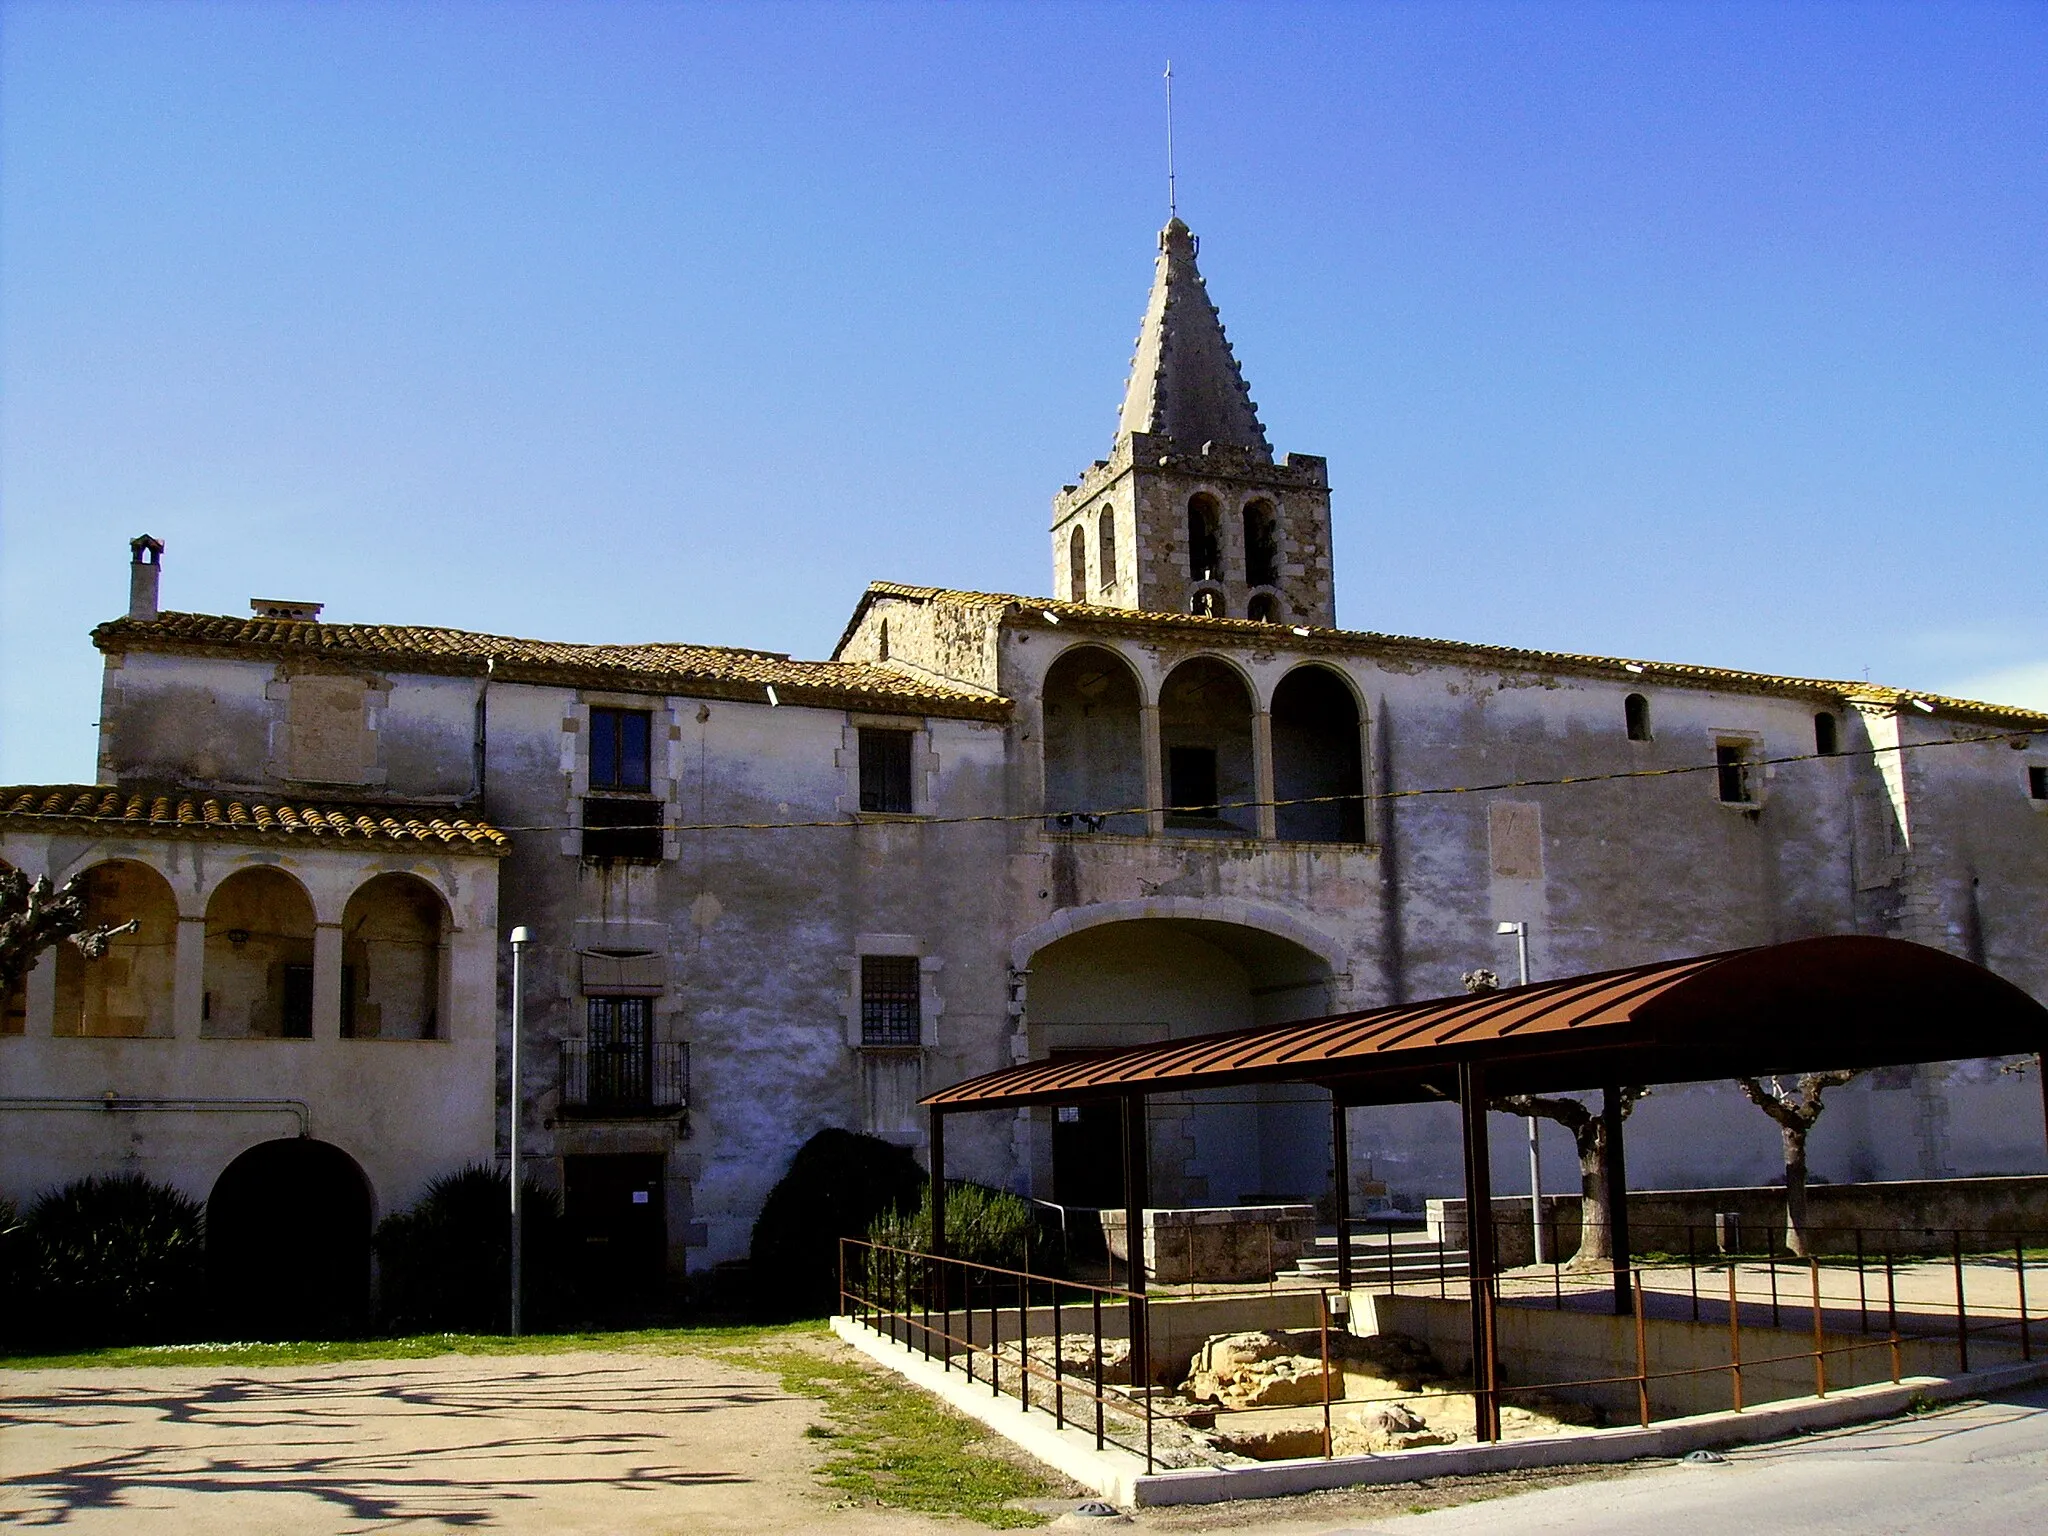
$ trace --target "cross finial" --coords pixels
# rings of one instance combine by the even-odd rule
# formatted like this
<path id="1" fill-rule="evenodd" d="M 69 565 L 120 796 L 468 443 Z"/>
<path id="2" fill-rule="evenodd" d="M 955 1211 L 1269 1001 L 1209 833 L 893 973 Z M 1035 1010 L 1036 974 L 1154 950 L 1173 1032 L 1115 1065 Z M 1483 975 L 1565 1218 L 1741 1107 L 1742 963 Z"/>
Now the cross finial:
<path id="1" fill-rule="evenodd" d="M 1173 118 L 1171 89 L 1172 75 L 1171 62 L 1168 58 L 1164 72 L 1166 120 L 1166 144 L 1169 191 L 1169 221 L 1177 216 L 1177 203 L 1173 143 Z"/>

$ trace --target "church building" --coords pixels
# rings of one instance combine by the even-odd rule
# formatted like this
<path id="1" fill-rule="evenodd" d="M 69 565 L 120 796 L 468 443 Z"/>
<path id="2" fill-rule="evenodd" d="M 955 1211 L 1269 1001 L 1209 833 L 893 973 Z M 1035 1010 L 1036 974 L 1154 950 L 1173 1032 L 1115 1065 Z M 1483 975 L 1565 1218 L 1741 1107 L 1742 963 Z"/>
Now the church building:
<path id="1" fill-rule="evenodd" d="M 97 783 L 0 789 L 0 857 L 31 875 L 86 875 L 96 918 L 140 921 L 104 961 L 46 955 L 0 1025 L 0 1193 L 18 1201 L 82 1173 L 137 1169 L 216 1204 L 293 1180 L 349 1243 L 463 1163 L 503 1158 L 515 1111 L 529 1175 L 561 1189 L 570 1223 L 626 1292 L 745 1254 L 755 1213 L 798 1145 L 828 1125 L 923 1145 L 922 1093 L 1012 1062 L 1455 993 L 1475 967 L 1514 977 L 1516 924 L 1540 979 L 1834 932 L 1898 936 L 1968 956 L 2048 1001 L 2048 715 L 1886 687 L 1340 629 L 1326 460 L 1273 450 L 1197 265 L 1197 239 L 1177 218 L 1164 230 L 1115 441 L 1052 499 L 1050 597 L 871 584 L 828 660 L 680 643 L 577 645 L 323 617 L 318 603 L 257 600 L 246 617 L 164 609 L 162 545 L 135 541 L 129 610 L 92 633 L 106 661 Z M 1983 1062 L 1873 1076 L 1835 1095 L 1813 1145 L 1817 1173 L 1835 1179 L 2040 1171 L 2038 1084 Z M 1153 1199 L 1172 1206 L 1315 1199 L 1330 1189 L 1328 1107 L 1277 1090 L 1154 1102 Z M 1082 1104 L 960 1119 L 948 1168 L 1070 1207 L 1120 1200 L 1114 1124 Z M 1635 1112 L 1629 1166 L 1638 1187 L 1765 1183 L 1780 1167 L 1772 1125 L 1730 1089 L 1665 1089 Z M 1360 1195 L 1409 1207 L 1459 1186 L 1455 1113 L 1415 1107 L 1353 1111 L 1349 1176 Z M 526 926 L 520 1082 L 510 1082 L 510 930 Z M 1577 1165 L 1560 1143 L 1545 1179 L 1574 1188 Z"/>

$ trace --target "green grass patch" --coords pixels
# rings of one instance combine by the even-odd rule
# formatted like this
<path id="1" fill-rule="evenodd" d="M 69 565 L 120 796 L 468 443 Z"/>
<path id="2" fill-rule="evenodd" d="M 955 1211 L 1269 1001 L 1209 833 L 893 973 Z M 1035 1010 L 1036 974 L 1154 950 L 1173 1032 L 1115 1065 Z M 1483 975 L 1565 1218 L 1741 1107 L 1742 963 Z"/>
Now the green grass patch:
<path id="1" fill-rule="evenodd" d="M 831 1446 L 819 1471 L 824 1481 L 853 1504 L 968 1519 L 998 1530 L 1043 1525 L 1046 1515 L 1009 1506 L 1015 1500 L 1046 1497 L 1052 1490 L 1045 1480 L 1018 1463 L 975 1449 L 989 1431 L 883 1371 L 864 1364 L 832 1359 L 821 1352 L 764 1339 L 751 1348 L 717 1350 L 716 1357 L 735 1365 L 778 1373 L 784 1391 L 820 1400 L 828 1421 L 805 1432 Z"/>

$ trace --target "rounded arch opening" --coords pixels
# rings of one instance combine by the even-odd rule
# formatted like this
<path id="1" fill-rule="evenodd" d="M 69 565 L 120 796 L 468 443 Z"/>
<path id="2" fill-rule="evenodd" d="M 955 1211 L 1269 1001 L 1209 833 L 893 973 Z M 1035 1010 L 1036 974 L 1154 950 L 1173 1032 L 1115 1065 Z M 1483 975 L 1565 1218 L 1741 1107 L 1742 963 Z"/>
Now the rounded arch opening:
<path id="1" fill-rule="evenodd" d="M 1085 603 L 1088 599 L 1087 558 L 1087 544 L 1085 530 L 1079 526 L 1074 526 L 1069 540 L 1068 569 L 1069 600 L 1078 603 Z"/>
<path id="2" fill-rule="evenodd" d="M 1644 742 L 1651 740 L 1650 704 L 1646 696 L 1640 693 L 1630 693 L 1624 699 L 1624 721 L 1626 738 L 1631 741 Z"/>
<path id="3" fill-rule="evenodd" d="M 1221 539 L 1221 508 L 1215 497 L 1205 493 L 1195 493 L 1187 503 L 1187 527 L 1190 579 L 1197 582 L 1219 580 L 1223 577 Z"/>
<path id="4" fill-rule="evenodd" d="M 206 911 L 202 1033 L 221 1037 L 310 1038 L 312 1031 L 313 957 L 315 918 L 311 900 L 299 882 L 279 869 L 265 866 L 236 871 L 213 892 Z"/>
<path id="5" fill-rule="evenodd" d="M 1277 836 L 1298 841 L 1361 843 L 1366 840 L 1361 714 L 1349 683 L 1326 667 L 1310 663 L 1288 672 L 1274 692 L 1271 709 Z"/>
<path id="6" fill-rule="evenodd" d="M 16 1036 L 25 1034 L 27 1008 L 26 973 L 0 985 L 0 1036 Z M 0 859 L 0 879 L 25 880 L 18 870 L 4 859 Z"/>
<path id="7" fill-rule="evenodd" d="M 1058 830 L 1106 830 L 1136 835 L 1145 831 L 1145 797 L 1140 687 L 1131 666 L 1117 653 L 1097 646 L 1079 646 L 1062 653 L 1048 671 L 1042 691 L 1042 738 L 1046 812 Z"/>
<path id="8" fill-rule="evenodd" d="M 369 1182 L 354 1159 L 331 1143 L 300 1137 L 260 1143 L 235 1158 L 217 1179 L 207 1206 L 207 1250 L 212 1296 L 220 1319 L 240 1338 L 314 1338 L 344 1336 L 362 1331 L 369 1318 L 372 1202 Z"/>
<path id="9" fill-rule="evenodd" d="M 441 1033 L 448 909 L 439 892 L 417 876 L 388 872 L 372 878 L 353 893 L 344 911 L 341 1034 L 349 1038 L 432 1039 Z"/>
<path id="10" fill-rule="evenodd" d="M 1114 508 L 1104 506 L 1099 513 L 1098 526 L 1099 557 L 1098 562 L 1100 590 L 1107 596 L 1118 580 L 1117 544 Z"/>
<path id="11" fill-rule="evenodd" d="M 1286 937 L 1242 923 L 1158 916 L 1091 925 L 1045 944 L 1031 957 L 1027 1025 L 1030 1055 L 1037 1059 L 1094 1052 L 1324 1014 L 1332 1008 L 1335 979 L 1326 960 Z M 1149 1111 L 1152 1194 L 1156 1203 L 1201 1205 L 1317 1200 L 1330 1184 L 1327 1097 L 1289 1086 L 1154 1096 Z M 1061 1203 L 1096 1206 L 1122 1203 L 1120 1118 L 1114 1101 L 1034 1110 L 1033 1187 Z"/>
<path id="12" fill-rule="evenodd" d="M 1242 518 L 1246 568 L 1244 581 L 1251 586 L 1272 586 L 1278 582 L 1279 550 L 1276 508 L 1270 500 L 1259 498 L 1246 504 L 1242 512 Z"/>
<path id="13" fill-rule="evenodd" d="M 1167 794 L 1167 825 L 1178 830 L 1222 836 L 1256 835 L 1257 824 L 1254 752 L 1254 710 L 1252 692 L 1238 671 L 1214 657 L 1196 657 L 1175 668 L 1162 687 L 1159 710 L 1161 757 Z"/>
<path id="14" fill-rule="evenodd" d="M 1276 597 L 1267 591 L 1252 595 L 1247 603 L 1246 618 L 1251 621 L 1265 623 L 1279 623 L 1279 616 Z"/>
<path id="15" fill-rule="evenodd" d="M 157 870 L 136 861 L 114 860 L 92 866 L 81 877 L 88 928 L 136 923 L 136 929 L 111 939 L 99 959 L 88 959 L 74 943 L 55 945 L 55 1001 L 52 1033 L 66 1037 L 137 1037 L 172 1035 L 178 910 L 170 885 Z"/>

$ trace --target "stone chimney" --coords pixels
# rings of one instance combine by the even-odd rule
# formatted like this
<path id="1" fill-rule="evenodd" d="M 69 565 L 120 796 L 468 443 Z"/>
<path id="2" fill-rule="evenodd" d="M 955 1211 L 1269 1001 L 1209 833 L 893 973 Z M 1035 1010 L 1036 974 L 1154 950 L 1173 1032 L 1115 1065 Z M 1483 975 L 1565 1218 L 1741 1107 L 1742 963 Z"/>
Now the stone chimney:
<path id="1" fill-rule="evenodd" d="M 129 619 L 140 622 L 153 622 L 159 615 L 161 561 L 165 546 L 163 542 L 144 533 L 131 541 L 131 577 Z"/>

